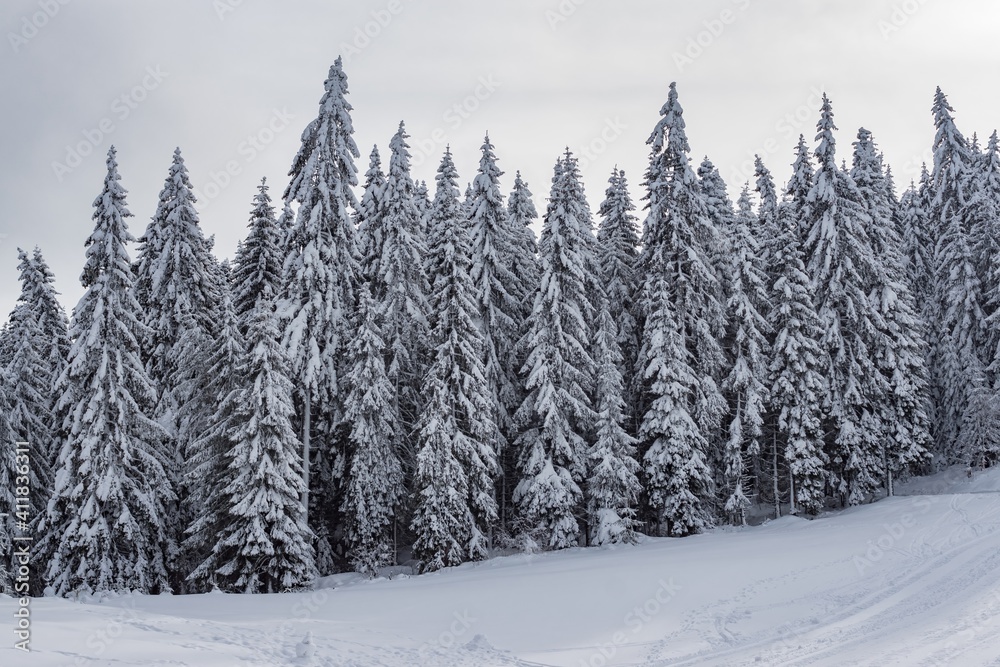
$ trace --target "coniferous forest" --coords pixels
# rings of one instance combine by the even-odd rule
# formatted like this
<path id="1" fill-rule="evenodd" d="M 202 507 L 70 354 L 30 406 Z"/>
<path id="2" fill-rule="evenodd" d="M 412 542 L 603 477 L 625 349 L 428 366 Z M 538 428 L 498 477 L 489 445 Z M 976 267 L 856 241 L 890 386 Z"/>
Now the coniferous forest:
<path id="1" fill-rule="evenodd" d="M 978 470 L 1000 462 L 1000 142 L 995 131 L 984 144 L 959 132 L 943 91 L 933 94 L 934 156 L 917 183 L 897 184 L 874 136 L 864 128 L 839 135 L 832 101 L 824 95 L 813 137 L 802 137 L 775 174 L 757 157 L 753 183 L 725 183 L 709 158 L 694 164 L 677 87 L 672 83 L 648 140 L 649 166 L 640 176 L 614 169 L 596 212 L 587 201 L 577 158 L 569 151 L 556 157 L 547 191 L 515 174 L 509 194 L 500 187 L 502 150 L 485 137 L 476 174 L 458 174 L 451 147 L 442 154 L 433 185 L 413 180 L 405 124 L 361 165 L 346 75 L 339 59 L 330 69 L 316 117 L 306 128 L 283 190 L 262 180 L 252 201 L 245 236 L 231 261 L 219 261 L 199 222 L 198 206 L 180 148 L 175 152 L 150 223 L 133 222 L 116 151 L 108 151 L 104 183 L 97 185 L 80 280 L 86 292 L 67 317 L 41 250 L 19 251 L 21 295 L 0 336 L 0 519 L 0 592 L 12 591 L 14 535 L 25 517 L 36 542 L 32 591 L 67 596 L 106 592 L 275 592 L 308 587 L 320 575 L 406 564 L 423 573 L 503 553 L 634 542 L 638 534 L 681 538 L 724 523 L 739 525 L 789 513 L 807 516 L 892 495 L 895 481 L 956 463 Z M 32 443 L 30 470 L 15 455 L 18 441 Z M 28 474 L 28 506 L 19 503 L 16 479 Z"/>

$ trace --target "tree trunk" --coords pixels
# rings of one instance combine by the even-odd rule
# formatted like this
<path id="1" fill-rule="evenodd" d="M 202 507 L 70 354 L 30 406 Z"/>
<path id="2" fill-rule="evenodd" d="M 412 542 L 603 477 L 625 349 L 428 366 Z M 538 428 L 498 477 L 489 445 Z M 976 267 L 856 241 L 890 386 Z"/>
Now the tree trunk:
<path id="1" fill-rule="evenodd" d="M 310 456 L 311 458 L 310 446 L 311 399 L 309 389 L 306 390 L 304 401 L 303 432 L 302 440 L 303 448 L 302 452 L 303 478 L 304 486 L 301 499 L 304 519 L 308 525 L 309 509 L 310 467 Z"/>
<path id="2" fill-rule="evenodd" d="M 775 512 L 775 518 L 781 518 L 780 503 L 779 476 L 778 463 L 778 451 L 776 434 L 775 436 L 774 434 L 772 442 L 772 450 L 773 470 L 772 474 Z"/>

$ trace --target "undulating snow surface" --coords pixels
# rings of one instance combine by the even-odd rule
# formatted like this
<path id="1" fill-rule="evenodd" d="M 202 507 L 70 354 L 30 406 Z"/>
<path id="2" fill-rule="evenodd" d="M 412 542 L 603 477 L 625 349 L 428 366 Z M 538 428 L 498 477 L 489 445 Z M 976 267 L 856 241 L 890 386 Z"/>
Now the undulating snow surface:
<path id="1" fill-rule="evenodd" d="M 329 588 L 301 594 L 267 595 L 129 596 L 86 605 L 52 598 L 32 600 L 32 654 L 15 651 L 10 631 L 0 653 L 0 665 L 205 665 L 429 666 L 732 665 L 1000 665 L 1000 470 L 967 477 L 962 469 L 901 484 L 898 497 L 810 520 L 788 517 L 747 529 L 721 529 L 685 539 L 648 539 L 638 546 L 504 557 L 421 576 L 368 581 L 349 574 L 324 579 Z M 0 597 L 0 617 L 11 623 L 15 601 Z"/>

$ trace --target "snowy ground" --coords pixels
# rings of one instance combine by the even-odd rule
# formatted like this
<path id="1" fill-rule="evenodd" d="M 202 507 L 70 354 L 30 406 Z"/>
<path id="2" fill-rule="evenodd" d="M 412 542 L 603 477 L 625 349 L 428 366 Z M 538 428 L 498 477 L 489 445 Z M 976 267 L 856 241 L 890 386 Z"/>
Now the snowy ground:
<path id="1" fill-rule="evenodd" d="M 12 631 L 5 631 L 0 666 L 175 665 L 306 665 L 346 667 L 548 666 L 653 665 L 1000 665 L 1000 470 L 968 478 L 958 469 L 902 485 L 899 497 L 812 520 L 786 518 L 748 529 L 724 529 L 682 540 L 650 539 L 635 547 L 507 557 L 425 576 L 360 582 L 347 575 L 332 579 L 338 587 L 305 594 L 246 596 L 229 595 L 126 597 L 92 605 L 45 598 L 32 601 L 32 654 L 13 651 Z M 0 597 L 0 617 L 12 624 L 15 601 Z"/>

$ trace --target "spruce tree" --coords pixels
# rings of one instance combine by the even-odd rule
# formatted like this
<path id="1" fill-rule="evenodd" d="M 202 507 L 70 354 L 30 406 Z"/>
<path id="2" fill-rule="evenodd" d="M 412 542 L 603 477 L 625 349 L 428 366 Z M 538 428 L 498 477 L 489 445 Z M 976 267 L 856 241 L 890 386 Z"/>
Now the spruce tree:
<path id="1" fill-rule="evenodd" d="M 413 551 L 426 572 L 467 560 L 487 557 L 488 536 L 498 519 L 495 485 L 500 468 L 493 445 L 496 435 L 482 361 L 483 340 L 476 324 L 475 290 L 469 274 L 471 266 L 471 244 L 457 184 L 457 173 L 449 150 L 438 168 L 436 192 L 430 215 L 430 263 L 433 280 L 431 307 L 433 357 L 420 392 L 429 399 L 418 423 L 418 450 L 414 489 L 418 500 L 411 528 L 417 536 Z"/>
<path id="2" fill-rule="evenodd" d="M 238 392 L 230 394 L 233 402 L 227 437 L 231 444 L 223 459 L 225 517 L 212 554 L 215 582 L 222 590 L 247 593 L 278 592 L 309 587 L 316 575 L 312 538 L 301 500 L 304 485 L 301 443 L 290 425 L 294 410 L 292 399 L 292 384 L 287 375 L 288 361 L 280 340 L 273 300 L 259 298 L 250 316 L 246 342 L 247 356 L 238 371 L 245 383 Z"/>
<path id="3" fill-rule="evenodd" d="M 280 293 L 283 258 L 281 254 L 282 234 L 277 222 L 265 178 L 258 187 L 258 193 L 254 196 L 251 210 L 247 236 L 240 245 L 236 254 L 230 281 L 232 285 L 232 305 L 236 319 L 240 324 L 241 332 L 245 335 L 249 327 L 249 319 L 258 300 L 265 299 L 274 302 Z"/>
<path id="4" fill-rule="evenodd" d="M 836 164 L 833 112 L 829 98 L 824 96 L 816 139 L 819 143 L 815 151 L 818 167 L 807 199 L 809 227 L 807 242 L 807 269 L 813 284 L 817 309 L 824 331 L 823 345 L 832 363 L 825 374 L 829 381 L 829 396 L 826 408 L 830 419 L 828 448 L 836 477 L 837 492 L 851 504 L 860 504 L 878 486 L 882 478 L 882 468 L 880 435 L 885 427 L 876 411 L 889 390 L 876 364 L 877 339 L 882 333 L 881 317 L 872 305 L 868 295 L 879 280 L 879 270 L 868 231 L 872 221 L 860 191 L 849 174 Z"/>
<path id="5" fill-rule="evenodd" d="M 788 462 L 792 483 L 792 504 L 799 510 L 811 515 L 823 508 L 829 460 L 824 448 L 823 403 L 829 385 L 823 374 L 831 366 L 822 343 L 823 334 L 822 323 L 815 309 L 812 283 L 805 270 L 800 238 L 801 211 L 791 202 L 780 209 L 778 221 L 779 234 L 775 248 L 774 265 L 779 273 L 771 286 L 771 322 L 776 333 L 772 347 L 769 369 L 769 406 L 777 421 L 772 453 L 774 464 L 775 506 L 780 509 L 780 500 L 777 493 L 777 463 L 779 456 Z"/>
<path id="6" fill-rule="evenodd" d="M 396 528 L 405 493 L 402 462 L 399 453 L 405 431 L 396 407 L 397 401 L 395 386 L 389 376 L 384 359 L 387 352 L 387 342 L 383 333 L 380 310 L 371 293 L 369 285 L 361 287 L 354 325 L 355 335 L 348 347 L 350 368 L 347 378 L 349 390 L 346 399 L 346 420 L 350 427 L 350 458 L 347 470 L 343 507 L 348 556 L 355 570 L 374 576 L 379 568 L 395 563 L 395 540 Z"/>
<path id="7" fill-rule="evenodd" d="M 881 260 L 875 263 L 869 299 L 876 313 L 878 332 L 871 349 L 887 389 L 883 399 L 872 405 L 884 430 L 880 447 L 887 494 L 892 495 L 894 478 L 926 460 L 930 443 L 929 420 L 926 412 L 927 392 L 926 346 L 922 327 L 908 283 L 902 253 L 902 243 L 897 233 L 894 195 L 870 132 L 862 128 L 855 143 L 851 176 L 858 188 L 871 220 L 868 230 L 874 255 Z"/>
<path id="8" fill-rule="evenodd" d="M 346 389 L 343 381 L 346 345 L 353 335 L 349 322 L 355 303 L 360 271 L 352 212 L 358 205 L 352 189 L 357 183 L 355 160 L 360 154 L 354 141 L 347 79 L 339 57 L 329 70 L 317 117 L 304 129 L 301 146 L 288 173 L 291 179 L 283 198 L 286 204 L 298 203 L 294 227 L 289 231 L 283 273 L 283 294 L 279 308 L 282 319 L 282 340 L 290 360 L 289 377 L 293 378 L 302 433 L 304 489 L 303 498 L 317 541 L 317 566 L 322 575 L 333 569 L 331 535 L 337 520 L 334 514 L 343 485 L 339 472 L 343 467 L 345 445 L 341 437 Z M 309 475 L 314 466 L 325 474 Z"/>
<path id="9" fill-rule="evenodd" d="M 648 211 L 644 226 L 640 270 L 644 278 L 640 307 L 645 320 L 638 366 L 645 383 L 644 411 L 640 431 L 649 502 L 657 527 L 674 536 L 698 532 L 712 523 L 709 503 L 715 487 L 707 464 L 709 443 L 720 436 L 719 426 L 727 405 L 716 380 L 721 374 L 725 358 L 720 341 L 725 317 L 721 286 L 715 271 L 719 233 L 712 223 L 707 205 L 689 161 L 690 149 L 675 84 L 671 84 L 667 101 L 660 110 L 661 118 L 647 141 L 651 148 L 650 164 L 646 174 Z"/>
<path id="10" fill-rule="evenodd" d="M 135 240 L 127 230 L 125 192 L 120 183 L 114 147 L 109 150 L 103 191 L 94 202 L 95 229 L 86 242 L 86 260 L 80 281 L 86 290 L 73 312 L 69 335 L 74 341 L 68 357 L 69 363 L 58 382 L 59 404 L 69 417 L 64 427 L 67 435 L 59 454 L 54 492 L 39 528 L 44 536 L 40 551 L 46 555 L 46 579 L 57 595 L 113 591 L 170 591 L 166 560 L 170 543 L 165 514 L 175 499 L 165 465 L 171 458 L 161 446 L 167 434 L 152 418 L 157 393 L 141 361 L 139 340 L 147 333 L 139 318 L 142 309 L 133 295 L 133 275 L 125 244 Z"/>
<path id="11" fill-rule="evenodd" d="M 625 172 L 614 167 L 604 199 L 598 211 L 600 218 L 598 233 L 598 260 L 605 289 L 611 318 L 616 324 L 618 332 L 618 344 L 622 355 L 621 372 L 627 387 L 633 386 L 632 375 L 638 352 L 638 327 L 635 302 L 639 287 L 637 268 L 640 238 L 637 217 L 632 213 L 636 208 L 630 196 Z"/>
<path id="12" fill-rule="evenodd" d="M 725 508 L 734 524 L 746 525 L 746 509 L 751 505 L 746 492 L 753 466 L 747 464 L 760 456 L 765 403 L 767 399 L 766 381 L 769 350 L 767 336 L 770 332 L 770 326 L 765 318 L 769 313 L 768 287 L 763 254 L 752 231 L 756 221 L 750 202 L 748 187 L 745 186 L 739 199 L 730 237 L 731 253 L 729 260 L 730 289 L 727 307 L 731 330 L 731 369 L 722 386 L 729 398 L 730 414 L 729 428 L 723 455 L 727 493 Z"/>
<path id="13" fill-rule="evenodd" d="M 636 507 L 641 488 L 638 477 L 639 465 L 636 459 L 636 440 L 625 431 L 626 419 L 619 336 L 608 297 L 601 297 L 595 335 L 595 439 L 588 452 L 588 468 L 586 488 L 588 535 L 590 544 L 601 545 L 635 541 Z"/>
<path id="14" fill-rule="evenodd" d="M 381 224 L 384 217 L 384 191 L 386 179 L 381 167 L 381 159 L 377 146 L 373 146 L 369 161 L 369 167 L 364 176 L 363 192 L 356 215 L 358 253 L 361 259 L 361 272 L 365 280 L 372 280 L 377 268 L 384 236 Z"/>
<path id="15" fill-rule="evenodd" d="M 524 429 L 519 439 L 518 483 L 512 496 L 519 509 L 522 534 L 543 548 L 557 549 L 575 546 L 581 532 L 577 517 L 583 500 L 582 484 L 586 475 L 588 441 L 596 419 L 588 389 L 594 381 L 594 361 L 591 355 L 596 260 L 591 215 L 585 199 L 576 158 L 568 151 L 556 166 L 539 246 L 542 274 L 522 345 L 528 354 L 522 372 L 528 394 L 515 416 Z"/>
<path id="16" fill-rule="evenodd" d="M 384 191 L 383 214 L 379 224 L 382 236 L 380 246 L 376 248 L 375 272 L 372 277 L 373 294 L 379 308 L 380 325 L 386 344 L 386 372 L 394 387 L 398 414 L 407 433 L 413 428 L 422 404 L 419 389 L 424 372 L 428 326 L 427 317 L 428 310 L 427 295 L 429 291 L 424 262 L 427 253 L 419 210 L 415 203 L 414 186 L 410 173 L 408 136 L 402 121 L 390 144 L 391 154 L 388 174 Z M 412 450 L 401 432 L 401 442 L 406 442 L 408 453 L 406 459 L 412 461 Z"/>

